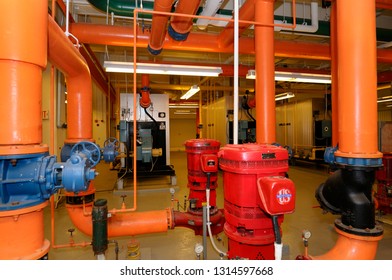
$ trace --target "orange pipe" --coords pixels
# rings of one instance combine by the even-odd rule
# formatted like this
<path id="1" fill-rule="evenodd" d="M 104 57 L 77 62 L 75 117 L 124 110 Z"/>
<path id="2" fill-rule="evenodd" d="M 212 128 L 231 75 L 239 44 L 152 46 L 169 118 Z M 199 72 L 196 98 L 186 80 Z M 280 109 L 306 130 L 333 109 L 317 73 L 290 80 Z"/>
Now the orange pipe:
<path id="1" fill-rule="evenodd" d="M 44 238 L 44 213 L 43 209 L 48 205 L 48 201 L 34 206 L 16 210 L 6 211 L 0 211 L 0 259 L 5 260 L 14 260 L 18 259 L 31 260 L 36 260 L 42 258 L 48 253 L 50 245 L 49 241 Z"/>
<path id="2" fill-rule="evenodd" d="M 141 97 L 139 101 L 140 105 L 144 108 L 148 108 L 151 104 L 150 94 L 149 79 L 149 75 L 147 74 L 142 74 L 142 82 Z"/>
<path id="3" fill-rule="evenodd" d="M 253 20 L 255 15 L 255 0 L 247 0 L 240 8 L 238 14 L 239 20 L 243 20 L 248 21 Z M 219 38 L 218 41 L 219 41 L 221 46 L 226 47 L 231 46 L 229 45 L 233 44 L 234 38 L 234 24 L 233 22 L 229 22 L 225 29 L 219 34 Z M 244 31 L 250 25 L 247 23 L 239 23 L 238 25 L 239 35 L 241 35 Z"/>
<path id="4" fill-rule="evenodd" d="M 134 33 L 138 34 L 135 46 L 145 48 L 149 42 L 149 36 L 138 27 L 136 32 L 132 31 L 129 27 L 120 26 L 100 25 L 80 23 L 71 23 L 69 27 L 71 33 L 75 35 L 81 43 L 90 44 L 110 45 L 115 46 L 133 46 Z M 172 50 L 191 51 L 220 53 L 233 53 L 233 46 L 230 45 L 226 47 L 222 46 L 219 40 L 219 35 L 196 33 L 190 33 L 186 41 L 179 42 L 171 40 L 167 35 L 164 42 L 165 49 Z M 326 60 L 331 60 L 330 47 L 328 44 L 307 43 L 279 40 L 275 40 L 275 56 L 284 57 L 302 58 Z M 255 54 L 254 38 L 239 38 L 239 53 L 244 54 Z M 392 51 L 384 49 L 377 50 L 378 58 L 378 62 L 383 63 L 392 63 Z"/>
<path id="5" fill-rule="evenodd" d="M 154 14 L 152 17 L 152 22 L 151 33 L 148 46 L 149 52 L 156 55 L 160 53 L 163 47 L 163 43 L 165 39 L 167 27 L 169 16 L 165 15 Z M 173 0 L 155 0 L 154 3 L 154 11 L 170 12 L 172 7 Z"/>
<path id="6" fill-rule="evenodd" d="M 112 214 L 108 219 L 108 237 L 132 236 L 137 235 L 152 233 L 167 232 L 168 228 L 173 228 L 172 212 L 169 208 L 165 210 L 161 210 L 142 212 L 121 212 L 116 210 L 108 211 Z M 92 219 L 91 215 L 84 215 L 85 210 L 80 206 L 66 205 L 68 214 L 73 224 L 83 233 L 89 236 L 92 236 Z M 92 209 L 92 204 L 86 206 L 87 212 L 91 213 Z"/>
<path id="7" fill-rule="evenodd" d="M 339 236 L 335 245 L 330 251 L 323 255 L 317 256 L 309 256 L 310 259 L 315 260 L 373 260 L 376 255 L 378 245 L 378 241 L 382 239 L 382 236 L 372 237 L 368 237 L 356 235 L 351 234 L 343 231 L 335 227 L 335 229 Z"/>
<path id="8" fill-rule="evenodd" d="M 337 14 L 336 1 L 332 1 L 331 13 L 330 24 L 331 34 L 330 38 L 331 58 L 331 88 L 332 118 L 332 147 L 336 147 L 339 141 L 338 124 L 339 126 L 338 118 L 339 114 L 338 109 L 338 66 L 337 35 Z"/>
<path id="9" fill-rule="evenodd" d="M 198 8 L 199 8 L 201 0 L 179 0 L 176 5 L 175 14 L 171 18 L 170 23 L 170 27 L 174 32 L 181 36 L 181 41 L 185 40 L 188 34 L 191 30 L 193 25 L 193 17 L 184 17 L 179 14 L 184 14 L 195 15 Z M 176 40 L 176 36 L 172 37 Z"/>
<path id="10" fill-rule="evenodd" d="M 48 56 L 53 65 L 62 71 L 66 77 L 67 89 L 68 94 L 67 97 L 68 102 L 67 123 L 68 127 L 67 132 L 67 138 L 65 142 L 70 143 L 75 143 L 83 140 L 92 141 L 92 83 L 89 69 L 87 64 L 83 57 L 66 36 L 62 30 L 53 19 L 49 16 L 48 27 Z"/>
<path id="11" fill-rule="evenodd" d="M 269 144 L 275 142 L 276 137 L 275 126 L 275 75 L 274 52 L 274 28 L 267 26 L 255 26 L 255 59 L 256 79 L 255 83 L 256 101 L 256 142 L 260 144 Z M 254 8 L 255 14 L 255 21 L 265 24 L 270 24 L 274 22 L 274 0 L 256 0 Z"/>
<path id="12" fill-rule="evenodd" d="M 47 2 L 42 0 L 34 2 L 34 5 L 27 5 L 23 1 L 0 1 L 0 9 L 7 12 L 0 19 L 2 44 L 0 46 L 0 118 L 0 141 L 0 155 L 34 153 L 48 151 L 47 145 L 41 145 L 42 137 L 41 102 L 42 98 L 42 72 L 47 63 L 46 55 L 47 51 Z"/>
<path id="13" fill-rule="evenodd" d="M 337 1 L 337 34 L 339 78 L 338 83 L 338 91 L 343 94 L 338 95 L 339 125 L 339 149 L 335 154 L 336 156 L 354 158 L 381 158 L 382 154 L 378 152 L 377 111 L 377 95 L 376 34 L 375 11 L 375 0 L 369 0 L 359 1 L 351 0 Z M 354 5 L 356 8 L 356 15 L 355 19 L 347 17 Z"/>

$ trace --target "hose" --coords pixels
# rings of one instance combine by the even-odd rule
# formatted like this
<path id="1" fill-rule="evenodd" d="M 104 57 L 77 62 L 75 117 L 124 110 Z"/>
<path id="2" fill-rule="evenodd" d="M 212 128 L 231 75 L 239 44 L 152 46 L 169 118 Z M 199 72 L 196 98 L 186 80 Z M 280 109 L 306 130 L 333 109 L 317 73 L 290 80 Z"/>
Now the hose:
<path id="1" fill-rule="evenodd" d="M 206 205 L 207 211 L 207 225 L 208 233 L 210 237 L 211 242 L 214 249 L 218 252 L 221 257 L 226 256 L 228 254 L 220 250 L 219 249 L 216 245 L 213 238 L 210 224 L 210 184 L 209 186 L 210 178 L 210 173 L 207 173 L 207 180 L 206 195 L 206 199 L 207 207 Z"/>

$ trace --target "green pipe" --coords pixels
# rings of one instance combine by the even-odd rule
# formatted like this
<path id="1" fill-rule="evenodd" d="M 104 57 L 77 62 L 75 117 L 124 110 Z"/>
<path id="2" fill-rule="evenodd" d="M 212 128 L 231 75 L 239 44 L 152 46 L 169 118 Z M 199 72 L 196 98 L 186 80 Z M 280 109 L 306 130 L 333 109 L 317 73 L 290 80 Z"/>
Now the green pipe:
<path id="1" fill-rule="evenodd" d="M 108 214 L 107 201 L 106 199 L 99 199 L 94 202 L 94 206 L 92 212 L 93 237 L 92 242 L 93 250 L 95 255 L 104 254 L 107 249 L 108 245 L 108 231 L 107 218 Z"/>

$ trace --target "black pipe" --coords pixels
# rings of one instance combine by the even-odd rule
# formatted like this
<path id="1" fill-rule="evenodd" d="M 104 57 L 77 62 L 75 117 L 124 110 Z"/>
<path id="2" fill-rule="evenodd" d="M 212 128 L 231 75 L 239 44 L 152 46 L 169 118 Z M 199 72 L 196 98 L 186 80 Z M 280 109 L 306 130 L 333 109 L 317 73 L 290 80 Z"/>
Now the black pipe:
<path id="1" fill-rule="evenodd" d="M 93 237 L 92 242 L 93 250 L 95 255 L 103 254 L 107 251 L 109 241 L 108 240 L 108 233 L 107 218 L 108 214 L 107 201 L 106 199 L 99 199 L 94 202 L 94 205 L 92 211 L 92 215 Z"/>
<path id="2" fill-rule="evenodd" d="M 370 168 L 368 169 L 340 169 L 336 171 L 328 178 L 326 182 L 320 185 L 316 191 L 315 197 L 319 201 L 321 208 L 333 214 L 341 214 L 342 216 L 341 220 L 343 225 L 359 229 L 373 229 L 375 226 L 375 206 L 372 200 L 372 187 L 375 180 L 375 170 Z"/>

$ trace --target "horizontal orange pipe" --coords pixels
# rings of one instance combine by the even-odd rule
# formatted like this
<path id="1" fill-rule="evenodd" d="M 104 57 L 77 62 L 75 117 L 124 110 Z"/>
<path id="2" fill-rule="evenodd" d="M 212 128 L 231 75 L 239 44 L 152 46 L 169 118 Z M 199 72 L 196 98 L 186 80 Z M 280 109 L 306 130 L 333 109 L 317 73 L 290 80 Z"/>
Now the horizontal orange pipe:
<path id="1" fill-rule="evenodd" d="M 152 233 L 166 232 L 168 229 L 173 227 L 171 209 L 161 210 L 142 212 L 130 212 L 112 211 L 112 215 L 108 219 L 108 237 L 132 236 L 137 235 Z M 85 213 L 91 213 L 92 209 L 92 205 L 90 203 L 84 210 L 82 206 L 74 206 L 68 205 L 66 206 L 68 214 L 73 224 L 83 233 L 89 236 L 92 236 L 92 219 L 91 215 L 86 215 Z"/>
<path id="2" fill-rule="evenodd" d="M 378 241 L 382 239 L 382 236 L 372 237 L 367 237 L 355 235 L 347 233 L 335 228 L 335 229 L 339 235 L 337 241 L 335 245 L 330 251 L 323 255 L 317 256 L 308 256 L 313 260 L 374 260 L 377 252 L 378 245 Z"/>
<path id="3" fill-rule="evenodd" d="M 49 241 L 45 239 L 44 232 L 44 213 L 43 209 L 48 205 L 47 201 L 38 205 L 21 209 L 8 211 L 0 211 L 0 260 L 13 260 L 17 259 L 30 260 L 36 260 L 41 258 L 48 253 L 50 245 Z"/>
<path id="4" fill-rule="evenodd" d="M 12 1 L 0 1 L 0 9 L 6 12 L 0 18 L 0 37 L 3 41 L 0 45 L 0 144 L 0 155 L 30 153 L 47 151 L 47 147 L 40 146 L 42 139 L 42 119 L 41 115 L 42 85 L 42 72 L 46 66 L 47 62 L 46 56 L 47 52 L 47 2 L 42 0 L 30 5 L 20 1 Z"/>
<path id="5" fill-rule="evenodd" d="M 133 46 L 133 39 L 134 37 L 132 28 L 120 26 L 100 25 L 80 23 L 70 24 L 70 32 L 76 36 L 81 43 L 120 46 Z M 172 50 L 192 51 L 203 52 L 212 52 L 233 53 L 233 46 L 224 47 L 220 46 L 219 35 L 194 33 L 190 33 L 186 41 L 180 42 L 175 41 L 166 36 L 164 43 L 165 49 Z M 330 48 L 329 44 L 304 43 L 298 42 L 279 40 L 275 40 L 275 56 L 284 57 L 302 58 L 326 60 L 331 60 Z M 239 38 L 239 53 L 244 54 L 254 54 L 254 38 Z M 392 63 L 392 50 L 377 50 L 378 58 L 378 62 L 383 63 Z M 137 39 L 136 46 L 146 48 L 149 41 L 149 37 L 147 33 L 143 33 L 139 28 Z"/>
<path id="6" fill-rule="evenodd" d="M 68 125 L 66 142 L 71 143 L 78 142 L 82 140 L 92 140 L 92 82 L 89 69 L 85 60 L 76 48 L 53 19 L 49 15 L 48 28 L 48 47 L 49 45 L 48 55 L 49 59 L 55 67 L 62 71 L 66 78 L 67 90 L 67 125 Z"/>

